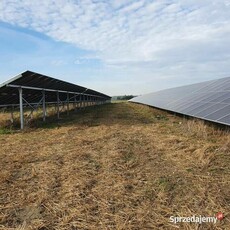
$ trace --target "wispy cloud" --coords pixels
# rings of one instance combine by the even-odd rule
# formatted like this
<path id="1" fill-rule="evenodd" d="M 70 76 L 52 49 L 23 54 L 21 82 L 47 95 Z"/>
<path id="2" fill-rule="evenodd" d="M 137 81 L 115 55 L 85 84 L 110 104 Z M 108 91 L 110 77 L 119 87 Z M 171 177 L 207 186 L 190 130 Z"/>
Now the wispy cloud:
<path id="1" fill-rule="evenodd" d="M 230 0 L 204 0 L 200 1 L 196 0 L 191 1 L 187 0 L 139 0 L 135 1 L 129 0 L 104 1 L 94 0 L 84 0 L 80 1 L 72 0 L 43 0 L 39 1 L 21 0 L 0 0 L 0 20 L 15 25 L 31 29 L 45 34 L 58 41 L 62 41 L 73 44 L 77 47 L 87 50 L 94 51 L 97 57 L 108 66 L 121 65 L 128 66 L 132 69 L 133 65 L 141 72 L 144 66 L 149 69 L 149 76 L 152 70 L 162 75 L 170 75 L 169 70 L 181 75 L 186 71 L 190 71 L 196 63 L 197 73 L 203 72 L 205 68 L 215 69 L 214 73 L 224 71 L 225 73 L 230 70 L 226 65 L 226 61 L 230 60 Z M 82 63 L 82 60 L 76 60 L 76 64 Z M 214 62 L 219 68 L 212 67 Z"/>

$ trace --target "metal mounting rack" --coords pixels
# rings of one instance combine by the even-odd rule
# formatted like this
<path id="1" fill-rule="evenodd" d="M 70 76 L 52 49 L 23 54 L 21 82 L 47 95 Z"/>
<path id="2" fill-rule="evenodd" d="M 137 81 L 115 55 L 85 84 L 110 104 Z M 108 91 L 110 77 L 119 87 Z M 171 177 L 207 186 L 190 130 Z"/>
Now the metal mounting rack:
<path id="1" fill-rule="evenodd" d="M 37 73 L 30 71 L 26 71 L 4 83 L 0 87 L 0 107 L 12 108 L 11 117 L 13 121 L 13 112 L 15 107 L 19 107 L 20 111 L 20 119 L 21 129 L 24 129 L 24 108 L 28 106 L 31 110 L 30 116 L 38 107 L 42 107 L 43 115 L 43 121 L 45 121 L 47 116 L 47 111 L 46 109 L 48 105 L 52 105 L 56 106 L 57 117 L 60 118 L 60 105 L 67 105 L 67 112 L 69 115 L 70 107 L 71 102 L 75 110 L 79 107 L 80 108 L 84 108 L 90 105 L 98 105 L 106 103 L 111 101 L 111 97 L 91 89 L 70 83 L 47 76 Z"/>

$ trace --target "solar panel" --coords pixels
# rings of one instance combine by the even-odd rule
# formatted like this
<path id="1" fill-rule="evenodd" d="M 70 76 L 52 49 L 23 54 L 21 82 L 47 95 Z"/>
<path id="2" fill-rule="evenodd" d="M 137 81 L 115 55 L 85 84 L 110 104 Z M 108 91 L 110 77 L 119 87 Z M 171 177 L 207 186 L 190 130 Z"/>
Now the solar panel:
<path id="1" fill-rule="evenodd" d="M 179 87 L 167 89 L 156 92 L 133 98 L 129 101 L 145 104 L 158 108 L 202 119 L 210 121 L 227 125 L 230 125 L 230 77 L 220 79 L 208 81 Z"/>
<path id="2" fill-rule="evenodd" d="M 59 95 L 60 100 L 62 101 L 66 100 L 66 93 L 68 92 L 74 94 L 78 94 L 77 97 L 78 100 L 81 94 L 92 96 L 95 96 L 103 99 L 104 100 L 108 100 L 112 97 L 109 96 L 91 89 L 60 80 L 41 74 L 30 71 L 26 71 L 21 74 L 0 85 L 0 106 L 5 106 L 18 105 L 19 103 L 18 88 L 21 87 L 23 88 L 23 96 L 25 100 L 30 104 L 37 103 L 41 95 L 41 91 L 36 90 L 38 89 L 42 90 L 43 88 L 46 92 L 46 103 L 51 103 L 57 100 L 56 92 L 60 92 Z"/>
<path id="3" fill-rule="evenodd" d="M 11 112 L 12 120 L 13 122 L 13 112 L 15 107 L 19 107 L 20 111 L 20 119 L 21 129 L 24 129 L 24 107 L 28 107 L 31 111 L 29 116 L 32 116 L 33 111 L 37 110 L 39 106 L 42 107 L 43 115 L 43 121 L 46 121 L 47 114 L 46 109 L 47 105 L 55 105 L 55 109 L 59 120 L 60 116 L 60 104 L 62 105 L 62 109 L 67 105 L 67 114 L 69 114 L 70 108 L 70 103 L 72 103 L 76 112 L 77 107 L 77 103 L 80 107 L 80 108 L 92 105 L 98 105 L 110 102 L 111 98 L 110 96 L 104 94 L 91 89 L 60 80 L 41 74 L 30 71 L 26 71 L 4 83 L 0 85 L 0 107 L 11 107 Z"/>

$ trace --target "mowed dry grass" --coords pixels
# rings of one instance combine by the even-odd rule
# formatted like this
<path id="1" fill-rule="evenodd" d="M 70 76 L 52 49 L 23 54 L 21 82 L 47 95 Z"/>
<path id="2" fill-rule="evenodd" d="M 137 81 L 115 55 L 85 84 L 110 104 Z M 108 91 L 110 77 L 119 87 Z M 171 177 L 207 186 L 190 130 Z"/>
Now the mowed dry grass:
<path id="1" fill-rule="evenodd" d="M 63 120 L 59 125 L 52 124 L 48 127 L 32 129 L 22 132 L 0 135 L 0 229 L 38 229 L 42 230 L 51 229 L 91 229 L 199 229 L 230 229 L 230 134 L 226 131 L 221 131 L 199 121 L 185 119 L 142 105 L 130 103 L 119 103 L 105 105 L 95 108 L 90 108 L 72 115 L 70 119 Z M 200 225 L 193 223 L 182 223 L 174 224 L 169 222 L 169 216 L 190 216 L 194 215 L 215 216 L 218 211 L 224 212 L 225 218 L 216 224 L 204 223 Z"/>

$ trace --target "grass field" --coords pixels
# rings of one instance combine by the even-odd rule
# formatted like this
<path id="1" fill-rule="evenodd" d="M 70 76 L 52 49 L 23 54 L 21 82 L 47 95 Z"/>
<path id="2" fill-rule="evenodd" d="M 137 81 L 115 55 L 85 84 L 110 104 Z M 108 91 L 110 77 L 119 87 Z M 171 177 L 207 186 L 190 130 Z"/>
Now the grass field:
<path id="1" fill-rule="evenodd" d="M 3 132 L 0 137 L 0 229 L 36 229 L 45 230 L 64 229 L 69 230 L 88 229 L 92 230 L 101 229 L 194 229 L 230 229 L 230 135 L 228 131 L 223 131 L 197 120 L 188 120 L 142 105 L 125 102 L 108 104 L 98 107 L 92 107 L 74 114 L 68 118 L 62 119 L 57 125 L 55 122 L 21 132 L 15 131 L 11 133 Z M 209 223 L 198 224 L 194 223 L 182 223 L 174 224 L 169 221 L 169 216 L 215 216 L 217 212 L 224 212 L 225 218 L 215 224 Z"/>

